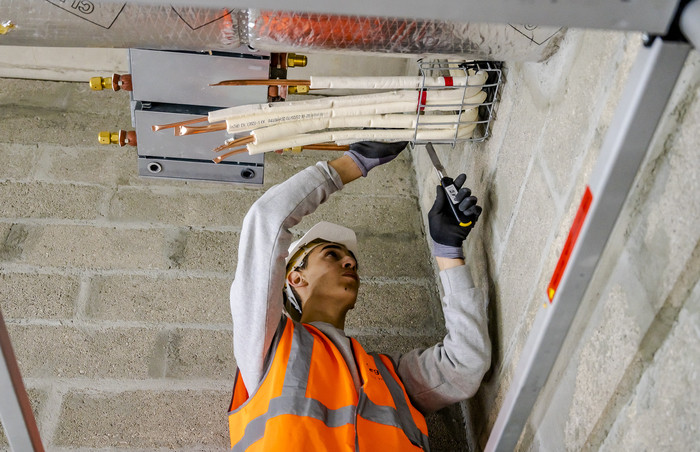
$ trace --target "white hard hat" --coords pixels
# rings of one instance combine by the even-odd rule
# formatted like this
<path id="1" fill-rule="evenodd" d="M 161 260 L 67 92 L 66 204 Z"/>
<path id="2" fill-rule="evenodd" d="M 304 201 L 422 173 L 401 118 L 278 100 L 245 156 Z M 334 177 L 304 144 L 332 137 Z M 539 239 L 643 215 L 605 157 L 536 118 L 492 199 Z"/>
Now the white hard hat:
<path id="1" fill-rule="evenodd" d="M 350 251 L 357 257 L 357 241 L 355 233 L 352 229 L 328 222 L 323 221 L 318 223 L 308 230 L 301 238 L 290 245 L 285 263 L 288 264 L 291 258 L 302 248 L 309 243 L 317 239 L 344 245 Z"/>

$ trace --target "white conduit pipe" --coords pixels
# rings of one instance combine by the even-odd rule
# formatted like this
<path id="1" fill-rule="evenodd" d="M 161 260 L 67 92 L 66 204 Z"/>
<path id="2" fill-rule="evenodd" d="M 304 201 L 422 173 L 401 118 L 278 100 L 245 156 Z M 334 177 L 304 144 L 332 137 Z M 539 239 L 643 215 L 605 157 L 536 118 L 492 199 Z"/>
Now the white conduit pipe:
<path id="1" fill-rule="evenodd" d="M 410 111 L 411 108 L 415 109 L 415 101 L 399 102 L 360 106 L 341 109 L 326 109 L 306 111 L 276 113 L 272 113 L 250 116 L 240 119 L 226 120 L 228 133 L 232 133 L 260 128 L 285 123 L 295 124 L 297 122 L 303 120 L 332 118 L 335 115 L 347 116 L 351 115 L 358 116 L 372 115 Z"/>
<path id="2" fill-rule="evenodd" d="M 455 127 L 440 129 L 418 129 L 418 132 L 414 129 L 410 129 L 406 135 L 399 141 L 412 141 L 415 135 L 416 141 L 435 141 L 459 139 L 470 137 L 477 124 L 476 122 L 461 125 L 455 136 Z M 350 133 L 345 137 L 339 137 L 335 141 L 335 145 L 349 145 L 358 141 Z M 380 134 L 377 138 L 370 138 L 371 140 L 380 141 L 395 141 L 392 137 L 382 138 Z M 384 132 L 381 129 L 376 132 Z"/>
<path id="3" fill-rule="evenodd" d="M 351 143 L 359 141 L 406 141 L 413 140 L 416 131 L 411 129 L 377 130 L 360 129 L 356 130 L 328 131 L 317 133 L 297 135 L 259 145 L 251 144 L 247 145 L 248 154 L 252 155 L 292 147 L 302 146 L 331 141 L 346 143 Z M 456 129 L 452 128 L 442 129 L 418 130 L 416 139 L 421 141 L 454 139 Z M 470 135 L 476 126 L 475 122 L 458 128 L 457 139 Z"/>
<path id="4" fill-rule="evenodd" d="M 289 112 L 301 109 L 309 110 L 316 109 L 332 108 L 335 105 L 343 104 L 347 106 L 371 103 L 396 102 L 402 100 L 416 99 L 417 95 L 415 91 L 395 91 L 378 93 L 360 96 L 359 95 L 336 97 L 327 97 L 308 100 L 244 105 L 217 110 L 209 112 L 208 117 L 210 123 L 219 122 L 232 117 L 264 113 L 268 113 L 273 111 L 280 112 L 284 111 Z"/>
<path id="5" fill-rule="evenodd" d="M 371 128 L 398 129 L 415 129 L 417 122 L 426 128 L 444 128 L 457 122 L 466 123 L 477 120 L 478 113 L 476 108 L 472 108 L 459 115 L 424 115 L 418 122 L 415 114 L 389 114 L 349 117 L 347 116 L 315 119 L 291 122 L 253 130 L 251 134 L 255 139 L 254 144 L 259 144 L 289 136 L 320 130 L 350 128 L 354 129 Z"/>
<path id="6" fill-rule="evenodd" d="M 406 101 L 410 100 L 417 104 L 418 94 L 415 90 L 402 90 L 363 95 L 357 95 L 321 98 L 309 100 L 243 105 L 209 112 L 208 119 L 210 123 L 218 122 L 237 117 L 274 112 L 292 112 L 300 110 L 312 110 L 350 106 Z M 466 97 L 462 89 L 448 89 L 444 90 L 432 90 L 427 97 L 436 101 L 443 99 L 450 99 Z"/>
<path id="7" fill-rule="evenodd" d="M 422 87 L 448 87 L 446 86 L 463 87 L 468 86 L 467 91 L 472 91 L 465 94 L 465 97 L 471 97 L 483 86 L 487 79 L 487 74 L 483 70 L 470 76 L 446 77 L 397 76 L 387 77 L 336 77 L 314 76 L 310 76 L 310 89 L 418 89 Z"/>
<path id="8" fill-rule="evenodd" d="M 252 115 L 247 115 L 226 119 L 228 133 L 232 133 L 256 129 L 281 123 L 295 122 L 305 120 L 351 116 L 359 116 L 378 115 L 392 113 L 415 112 L 417 105 L 416 99 L 408 101 L 364 105 L 339 108 L 330 108 L 314 110 L 298 110 L 291 112 L 275 112 Z M 482 91 L 475 96 L 462 102 L 461 96 L 449 98 L 445 96 L 432 96 L 432 92 L 426 98 L 424 111 L 460 110 L 463 105 L 479 105 L 486 99 L 486 93 Z"/>

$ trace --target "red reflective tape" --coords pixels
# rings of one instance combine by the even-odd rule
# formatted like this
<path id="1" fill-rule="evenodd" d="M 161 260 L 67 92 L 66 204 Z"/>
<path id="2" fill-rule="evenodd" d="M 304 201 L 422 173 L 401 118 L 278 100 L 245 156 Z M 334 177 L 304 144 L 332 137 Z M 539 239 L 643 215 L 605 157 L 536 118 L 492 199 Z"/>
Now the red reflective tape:
<path id="1" fill-rule="evenodd" d="M 593 197 L 589 187 L 587 185 L 586 188 L 566 241 L 563 249 L 554 271 L 547 289 L 547 295 L 551 304 L 553 299 L 567 265 L 575 244 L 592 202 Z"/>
<path id="2" fill-rule="evenodd" d="M 425 91 L 420 91 L 419 94 L 419 98 L 417 110 L 424 111 L 424 108 L 427 102 L 426 100 L 427 98 L 427 92 Z"/>
<path id="3" fill-rule="evenodd" d="M 444 80 L 445 86 L 453 86 L 453 77 L 444 77 Z"/>

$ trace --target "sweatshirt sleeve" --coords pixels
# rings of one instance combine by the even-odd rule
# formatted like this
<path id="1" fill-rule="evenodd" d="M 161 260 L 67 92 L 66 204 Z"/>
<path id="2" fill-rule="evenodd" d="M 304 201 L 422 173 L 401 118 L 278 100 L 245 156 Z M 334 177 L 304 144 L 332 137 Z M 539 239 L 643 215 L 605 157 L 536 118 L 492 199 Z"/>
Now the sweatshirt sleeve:
<path id="1" fill-rule="evenodd" d="M 474 287 L 468 267 L 464 265 L 441 271 L 440 276 L 445 294 L 442 300 L 442 306 L 447 333 L 443 341 L 430 348 L 413 350 L 403 355 L 393 357 L 397 365 L 397 372 L 405 386 L 409 396 L 418 409 L 425 413 L 431 412 L 473 396 L 479 388 L 483 377 L 490 365 L 491 349 L 487 323 L 487 303 L 481 290 Z"/>
<path id="2" fill-rule="evenodd" d="M 292 237 L 290 229 L 299 223 L 304 216 L 310 214 L 332 194 L 344 186 L 336 171 L 325 162 L 320 162 L 313 166 L 305 169 L 284 182 L 271 188 L 253 204 L 244 219 L 241 232 L 236 271 L 230 293 L 230 300 L 233 324 L 234 356 L 249 394 L 254 391 L 262 377 L 264 360 L 283 312 L 283 298 L 282 294 L 285 275 L 285 260 Z"/>

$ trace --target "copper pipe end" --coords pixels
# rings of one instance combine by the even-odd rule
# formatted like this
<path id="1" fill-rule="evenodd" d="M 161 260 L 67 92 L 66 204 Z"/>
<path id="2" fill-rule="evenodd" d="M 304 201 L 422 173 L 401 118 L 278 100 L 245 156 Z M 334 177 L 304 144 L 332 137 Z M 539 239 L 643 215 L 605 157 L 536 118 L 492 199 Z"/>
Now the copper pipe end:
<path id="1" fill-rule="evenodd" d="M 208 116 L 200 117 L 188 120 L 162 125 L 153 125 L 152 128 L 153 131 L 157 131 L 165 129 L 174 128 L 183 125 L 193 124 L 205 121 L 208 121 Z"/>
<path id="2" fill-rule="evenodd" d="M 129 145 L 130 146 L 137 146 L 137 137 L 135 131 L 131 131 L 119 130 L 119 137 L 118 142 L 119 146 Z"/>
<path id="3" fill-rule="evenodd" d="M 234 150 L 224 154 L 218 156 L 211 160 L 215 163 L 219 163 L 223 160 L 229 157 L 240 153 L 247 152 L 247 147 L 242 147 L 244 148 L 236 149 Z"/>
<path id="4" fill-rule="evenodd" d="M 243 145 L 251 143 L 254 141 L 254 137 L 252 135 L 237 139 L 219 146 L 212 151 L 216 152 L 220 152 L 224 150 Z"/>
<path id="5" fill-rule="evenodd" d="M 216 123 L 205 126 L 198 126 L 200 127 L 193 126 L 181 125 L 175 128 L 175 135 L 178 136 L 190 135 L 194 134 L 212 132 L 224 130 L 226 129 L 226 124 L 222 122 L 223 123 Z"/>
<path id="6" fill-rule="evenodd" d="M 132 78 L 130 74 L 126 74 L 122 75 L 118 74 L 113 74 L 112 81 L 112 87 L 114 91 L 118 91 L 122 89 L 126 91 L 133 91 L 132 82 Z"/>

